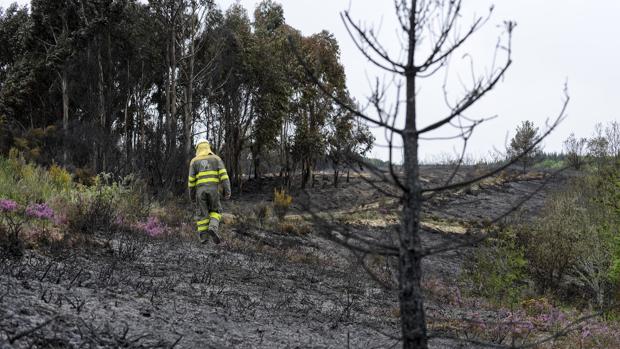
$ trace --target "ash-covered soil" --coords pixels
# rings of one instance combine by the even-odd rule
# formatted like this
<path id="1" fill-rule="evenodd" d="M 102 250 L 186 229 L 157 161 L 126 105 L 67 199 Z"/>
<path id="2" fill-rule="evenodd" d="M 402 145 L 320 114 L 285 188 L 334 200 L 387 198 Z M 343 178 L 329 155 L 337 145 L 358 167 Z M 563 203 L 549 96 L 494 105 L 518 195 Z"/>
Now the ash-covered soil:
<path id="1" fill-rule="evenodd" d="M 399 345 L 398 292 L 384 288 L 394 281 L 379 257 L 374 267 L 388 285 L 378 282 L 365 271 L 356 255 L 320 234 L 317 227 L 304 234 L 290 234 L 238 225 L 227 225 L 223 233 L 225 242 L 220 245 L 201 245 L 195 240 L 174 237 L 152 239 L 127 233 L 98 234 L 78 244 L 50 247 L 51 251 L 29 250 L 21 260 L 5 258 L 0 261 L 0 348 L 101 348 L 105 347 L 152 348 L 388 348 Z M 473 238 L 466 227 L 490 220 L 507 210 L 545 183 L 549 183 L 521 207 L 532 215 L 542 206 L 545 194 L 562 184 L 565 178 L 548 179 L 543 175 L 521 176 L 514 175 L 463 190 L 446 192 L 433 198 L 425 208 L 422 239 L 426 247 L 465 243 Z M 397 227 L 398 202 L 386 200 L 361 178 L 356 177 L 337 190 L 323 184 L 298 195 L 299 200 L 318 201 L 323 212 L 341 212 L 347 224 L 377 241 L 392 241 Z M 427 256 L 424 261 L 425 282 L 455 283 L 458 278 L 465 258 L 473 247 Z M 270 197 L 274 183 L 267 181 L 245 187 L 250 191 L 228 205 L 249 209 Z M 426 304 L 431 323 L 433 315 L 451 313 L 442 299 L 429 293 Z M 427 185 L 441 182 L 448 172 L 442 167 L 426 167 L 422 171 Z M 432 347 L 458 347 L 464 344 L 454 340 L 433 339 Z M 303 215 L 300 204 L 293 214 Z"/>
<path id="2" fill-rule="evenodd" d="M 327 263 L 291 263 L 285 256 L 247 251 L 236 251 L 229 246 L 205 247 L 193 242 L 146 242 L 133 261 L 121 261 L 114 256 L 75 253 L 55 260 L 32 254 L 18 262 L 5 262 L 0 280 L 2 299 L 0 317 L 4 346 L 30 347 L 34 341 L 38 347 L 194 347 L 198 348 L 263 347 L 343 347 L 348 343 L 354 347 L 383 347 L 391 345 L 390 340 L 376 331 L 392 332 L 397 319 L 386 314 L 395 306 L 392 298 L 360 275 L 362 271 L 353 266 L 332 266 Z M 19 339 L 20 334 L 50 320 L 49 324 Z"/>

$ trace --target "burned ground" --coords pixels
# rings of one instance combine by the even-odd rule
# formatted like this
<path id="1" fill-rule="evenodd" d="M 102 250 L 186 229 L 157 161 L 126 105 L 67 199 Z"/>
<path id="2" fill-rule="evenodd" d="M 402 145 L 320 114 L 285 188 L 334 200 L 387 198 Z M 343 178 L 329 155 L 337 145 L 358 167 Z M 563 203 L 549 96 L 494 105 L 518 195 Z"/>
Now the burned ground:
<path id="1" fill-rule="evenodd" d="M 344 347 L 385 348 L 398 346 L 399 324 L 398 293 L 385 288 L 368 275 L 348 250 L 322 237 L 315 227 L 304 233 L 275 231 L 244 226 L 238 223 L 225 227 L 223 244 L 205 246 L 192 239 L 173 237 L 153 239 L 126 233 L 97 234 L 87 244 L 55 246 L 52 251 L 29 250 L 22 259 L 3 258 L 0 265 L 0 348 L 126 347 L 145 348 L 224 348 L 287 347 L 318 348 Z M 498 215 L 546 181 L 545 175 L 507 177 L 462 190 L 445 193 L 433 199 L 423 216 L 423 241 L 426 246 L 465 242 L 472 238 L 468 228 Z M 305 199 L 300 192 L 295 199 L 321 202 L 320 209 L 338 224 L 346 224 L 379 240 L 390 239 L 398 225 L 398 202 L 388 201 L 357 177 L 338 190 L 322 184 L 310 189 Z M 458 281 L 464 259 L 470 247 L 427 257 L 424 262 L 429 326 L 434 333 L 445 333 L 446 318 L 459 319 L 466 310 L 446 292 L 436 290 L 438 284 L 450 286 Z M 231 204 L 228 209 L 245 210 L 269 199 L 274 184 L 267 181 L 245 189 L 252 191 Z M 542 204 L 545 193 L 562 183 L 561 177 L 524 204 L 523 209 L 535 212 Z M 377 256 L 370 267 L 388 283 L 394 282 L 386 268 L 389 263 Z M 431 184 L 446 173 L 444 168 L 425 168 L 424 177 Z M 454 347 L 463 344 L 457 341 L 435 339 L 430 343 L 435 347 Z M 305 217 L 300 205 L 292 213 L 295 226 Z"/>

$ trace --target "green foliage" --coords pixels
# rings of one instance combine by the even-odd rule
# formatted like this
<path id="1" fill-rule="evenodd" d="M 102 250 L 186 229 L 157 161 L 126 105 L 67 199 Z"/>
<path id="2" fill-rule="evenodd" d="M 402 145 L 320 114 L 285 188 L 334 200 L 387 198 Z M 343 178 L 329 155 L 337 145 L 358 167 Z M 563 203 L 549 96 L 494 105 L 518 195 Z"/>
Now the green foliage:
<path id="1" fill-rule="evenodd" d="M 91 187 L 81 187 L 80 190 L 71 193 L 71 201 L 67 203 L 67 216 L 66 218 L 68 227 L 71 232 L 86 234 L 92 234 L 100 231 L 109 232 L 114 221 L 115 215 L 115 209 L 124 198 L 125 189 L 115 183 L 110 184 L 106 183 L 107 176 L 100 175 L 95 185 Z"/>
<path id="2" fill-rule="evenodd" d="M 146 191 L 144 183 L 131 176 L 126 177 L 122 182 L 113 181 L 110 174 L 101 174 L 95 177 L 91 186 L 83 185 L 72 181 L 72 175 L 65 169 L 54 164 L 48 169 L 26 162 L 23 158 L 15 157 L 8 159 L 0 157 L 0 198 L 11 199 L 23 205 L 30 203 L 49 203 L 57 214 L 56 220 L 61 224 L 66 224 L 70 232 L 91 233 L 102 231 L 109 231 L 116 221 L 128 225 L 138 222 L 148 216 L 150 207 L 146 198 Z"/>
<path id="3" fill-rule="evenodd" d="M 515 136 L 511 139 L 508 151 L 509 158 L 512 159 L 521 156 L 517 162 L 522 165 L 524 171 L 529 165 L 530 167 L 542 150 L 540 145 L 535 145 L 539 138 L 540 137 L 538 128 L 530 121 L 523 121 L 521 125 L 517 127 Z"/>
<path id="4" fill-rule="evenodd" d="M 514 235 L 509 232 L 501 235 L 500 238 L 486 241 L 484 245 L 477 249 L 466 267 L 465 276 L 473 285 L 472 289 L 474 294 L 486 297 L 500 304 L 508 304 L 512 306 L 516 304 L 521 300 L 525 287 L 524 280 L 527 274 L 527 262 L 523 248 L 517 246 Z"/>
<path id="5" fill-rule="evenodd" d="M 588 253 L 589 246 L 587 244 L 591 235 L 595 233 L 587 211 L 580 207 L 579 197 L 567 190 L 553 195 L 547 202 L 540 216 L 532 224 L 521 228 L 521 235 L 525 245 L 532 275 L 543 290 L 558 290 L 562 281 L 569 271 L 576 267 L 581 257 Z"/>
<path id="6" fill-rule="evenodd" d="M 274 190 L 273 209 L 276 215 L 281 222 L 287 213 L 292 202 L 292 196 L 287 193 L 284 189 L 280 190 Z"/>
<path id="7" fill-rule="evenodd" d="M 616 236 L 614 239 L 612 258 L 613 258 L 609 272 L 609 276 L 612 281 L 617 284 L 620 283 L 620 236 Z"/>
<path id="8" fill-rule="evenodd" d="M 594 172 L 574 180 L 568 188 L 551 196 L 547 201 L 539 217 L 531 223 L 520 228 L 520 242 L 525 249 L 530 274 L 535 280 L 541 291 L 548 291 L 561 296 L 578 294 L 586 301 L 602 308 L 612 301 L 614 290 L 618 285 L 617 272 L 619 256 L 618 249 L 620 233 L 620 206 L 619 166 L 609 166 L 604 171 Z"/>
<path id="9" fill-rule="evenodd" d="M 51 173 L 41 167 L 27 162 L 21 157 L 14 155 L 11 159 L 0 157 L 0 197 L 11 199 L 21 203 L 36 202 L 48 202 L 55 197 L 66 195 L 67 190 L 73 188 L 73 183 L 67 181 L 66 176 L 71 176 L 65 171 L 55 170 Z"/>
<path id="10" fill-rule="evenodd" d="M 49 169 L 49 173 L 51 181 L 59 188 L 62 190 L 70 190 L 72 183 L 72 175 L 65 169 L 54 164 Z"/>
<path id="11" fill-rule="evenodd" d="M 289 173 L 300 168 L 308 175 L 317 163 L 332 159 L 335 164 L 343 162 L 342 157 L 351 153 L 362 155 L 371 147 L 372 135 L 356 119 L 345 113 L 308 78 L 307 67 L 323 82 L 329 93 L 349 102 L 344 69 L 340 61 L 340 47 L 334 36 L 326 30 L 307 37 L 286 23 L 282 5 L 270 0 L 259 2 L 252 19 L 244 7 L 237 3 L 222 12 L 212 1 L 71 1 L 33 0 L 31 10 L 12 6 L 0 14 L 0 88 L 0 154 L 5 155 L 11 147 L 17 148 L 26 160 L 49 166 L 55 162 L 69 168 L 90 169 L 92 173 L 111 172 L 120 177 L 140 172 L 154 188 L 180 189 L 192 138 L 191 134 L 208 125 L 205 135 L 225 160 L 230 178 L 235 183 L 241 180 L 248 152 L 259 176 L 261 168 L 274 173 L 282 168 Z M 91 185 L 92 174 L 73 171 L 81 184 Z M 301 64 L 297 56 L 303 57 L 305 64 Z"/>
<path id="12" fill-rule="evenodd" d="M 499 302 L 513 304 L 522 294 L 535 292 L 557 296 L 565 300 L 602 308 L 614 303 L 620 284 L 620 168 L 619 164 L 608 163 L 605 167 L 572 179 L 563 190 L 551 194 L 547 199 L 543 208 L 533 220 L 512 227 L 509 233 L 502 234 L 496 239 L 488 241 L 475 253 L 465 275 L 473 284 L 473 292 Z M 535 288 L 527 289 L 528 280 L 532 281 Z"/>
<path id="13" fill-rule="evenodd" d="M 573 132 L 564 143 L 564 149 L 566 153 L 567 161 L 568 165 L 577 170 L 581 169 L 584 163 L 585 147 L 587 143 L 587 139 L 583 138 L 577 139 Z"/>
<path id="14" fill-rule="evenodd" d="M 565 167 L 566 165 L 566 161 L 562 160 L 548 159 L 544 159 L 533 166 L 534 168 L 543 169 L 560 169 Z"/>

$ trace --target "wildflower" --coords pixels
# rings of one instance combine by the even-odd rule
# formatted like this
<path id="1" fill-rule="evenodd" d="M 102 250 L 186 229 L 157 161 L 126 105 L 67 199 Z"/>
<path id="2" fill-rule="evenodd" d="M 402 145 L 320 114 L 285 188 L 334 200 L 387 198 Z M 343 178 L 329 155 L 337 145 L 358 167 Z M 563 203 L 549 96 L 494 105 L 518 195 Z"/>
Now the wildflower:
<path id="1" fill-rule="evenodd" d="M 582 328 L 581 335 L 581 337 L 585 339 L 586 338 L 591 336 L 592 334 L 589 327 L 585 326 L 587 327 Z"/>
<path id="2" fill-rule="evenodd" d="M 114 223 L 114 224 L 118 226 L 124 226 L 126 224 L 125 217 L 123 215 L 119 214 L 115 216 Z"/>
<path id="3" fill-rule="evenodd" d="M 461 306 L 462 304 L 462 296 L 459 288 L 457 287 L 455 288 L 454 289 L 454 299 L 457 305 Z"/>
<path id="4" fill-rule="evenodd" d="M 58 226 L 67 224 L 67 219 L 66 215 L 62 214 L 54 214 L 53 220 L 54 224 Z"/>
<path id="5" fill-rule="evenodd" d="M 166 226 L 160 222 L 158 218 L 152 216 L 147 219 L 147 222 L 142 222 L 137 224 L 137 228 L 142 231 L 146 234 L 151 237 L 156 237 L 162 235 L 166 232 Z"/>
<path id="6" fill-rule="evenodd" d="M 12 212 L 16 211 L 19 207 L 17 203 L 15 201 L 8 199 L 0 199 L 0 211 L 3 212 Z"/>
<path id="7" fill-rule="evenodd" d="M 52 209 L 48 206 L 45 204 L 32 204 L 27 207 L 25 213 L 29 216 L 41 219 L 50 219 L 54 217 L 54 213 Z"/>

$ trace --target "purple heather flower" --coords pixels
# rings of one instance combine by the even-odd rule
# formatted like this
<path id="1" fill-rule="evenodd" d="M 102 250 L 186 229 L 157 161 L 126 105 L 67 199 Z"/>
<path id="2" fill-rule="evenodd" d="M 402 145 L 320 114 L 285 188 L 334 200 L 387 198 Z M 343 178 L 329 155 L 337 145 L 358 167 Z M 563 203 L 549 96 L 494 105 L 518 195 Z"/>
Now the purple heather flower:
<path id="1" fill-rule="evenodd" d="M 57 225 L 63 225 L 67 223 L 67 219 L 65 215 L 61 214 L 55 214 L 53 220 L 54 224 Z"/>
<path id="2" fill-rule="evenodd" d="M 137 228 L 141 230 L 149 236 L 152 237 L 156 237 L 164 234 L 166 230 L 166 226 L 162 223 L 161 223 L 157 217 L 150 216 L 145 223 L 143 222 L 137 224 Z"/>
<path id="3" fill-rule="evenodd" d="M 8 199 L 0 199 L 0 211 L 3 212 L 12 212 L 16 211 L 19 207 L 19 206 L 15 201 Z"/>
<path id="4" fill-rule="evenodd" d="M 26 215 L 37 218 L 42 219 L 50 219 L 54 217 L 54 213 L 52 209 L 48 206 L 45 204 L 33 204 L 29 206 L 28 206 L 25 211 Z"/>
<path id="5" fill-rule="evenodd" d="M 581 333 L 581 337 L 585 339 L 586 338 L 592 336 L 592 332 L 591 332 L 589 327 L 583 327 Z"/>
<path id="6" fill-rule="evenodd" d="M 119 226 L 124 226 L 126 222 L 125 223 L 125 219 L 123 215 L 117 214 L 114 220 L 114 224 L 118 225 Z"/>

